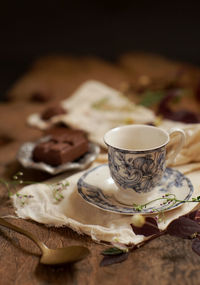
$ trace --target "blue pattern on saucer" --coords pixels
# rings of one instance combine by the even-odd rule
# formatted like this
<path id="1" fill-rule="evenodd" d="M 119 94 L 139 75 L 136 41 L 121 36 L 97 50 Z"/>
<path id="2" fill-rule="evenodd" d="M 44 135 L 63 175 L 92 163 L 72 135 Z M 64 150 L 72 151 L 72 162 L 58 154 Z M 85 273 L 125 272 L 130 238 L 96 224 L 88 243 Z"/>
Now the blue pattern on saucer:
<path id="1" fill-rule="evenodd" d="M 113 181 L 111 184 L 114 190 L 117 188 L 114 182 L 110 176 L 109 168 L 107 164 L 105 164 L 96 167 L 84 173 L 79 180 L 77 185 L 79 194 L 89 203 L 103 210 L 122 214 L 131 215 L 139 212 L 131 206 L 124 205 L 117 201 L 112 193 L 108 193 L 103 189 L 101 188 L 101 184 L 105 181 Z M 168 193 L 175 194 L 178 199 L 188 201 L 193 193 L 193 186 L 191 182 L 188 178 L 178 171 L 170 168 L 166 168 L 163 177 L 161 181 L 156 187 L 156 192 L 157 198 L 161 197 L 163 194 Z M 139 213 L 145 214 L 152 213 L 152 209 L 156 214 L 156 211 L 165 211 L 166 206 L 164 205 L 160 206 L 161 201 L 156 205 L 149 205 Z M 170 210 L 175 208 L 181 205 L 182 203 L 178 202 L 166 210 Z M 95 176 L 98 177 L 98 181 L 91 183 L 93 175 L 97 175 Z"/>

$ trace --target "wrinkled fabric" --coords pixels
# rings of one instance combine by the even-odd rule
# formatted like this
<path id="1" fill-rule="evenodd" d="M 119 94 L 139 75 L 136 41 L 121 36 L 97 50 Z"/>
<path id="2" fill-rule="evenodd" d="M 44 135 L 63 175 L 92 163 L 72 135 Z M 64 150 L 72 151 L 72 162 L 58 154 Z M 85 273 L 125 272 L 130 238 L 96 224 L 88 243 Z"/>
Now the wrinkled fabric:
<path id="1" fill-rule="evenodd" d="M 22 194 L 33 195 L 22 205 L 20 200 L 15 194 L 12 198 L 16 213 L 21 218 L 30 219 L 46 225 L 58 227 L 67 226 L 81 234 L 86 234 L 96 241 L 104 241 L 111 242 L 116 239 L 125 244 L 137 244 L 145 240 L 145 237 L 141 235 L 135 235 L 130 225 L 132 216 L 122 215 L 104 211 L 87 203 L 78 193 L 77 188 L 77 181 L 84 172 L 81 172 L 69 177 L 65 174 L 55 178 L 53 182 L 49 181 L 47 183 L 30 185 L 23 188 L 17 193 Z M 126 120 L 133 123 L 145 123 L 156 120 L 156 117 L 153 112 L 143 107 L 138 107 L 119 94 L 116 90 L 110 88 L 98 82 L 90 81 L 84 84 L 74 93 L 72 97 L 62 102 L 62 105 L 68 110 L 68 114 L 55 117 L 47 123 L 41 120 L 39 114 L 34 114 L 30 116 L 28 120 L 31 125 L 44 129 L 57 122 L 63 122 L 70 126 L 80 128 L 88 132 L 89 138 L 104 147 L 103 140 L 104 133 L 109 129 L 123 124 Z M 174 162 L 171 166 L 185 174 L 192 182 L 194 189 L 193 197 L 200 196 L 200 124 L 190 125 L 164 120 L 160 126 L 166 130 L 168 130 L 173 127 L 179 127 L 185 130 L 186 136 L 186 141 L 184 146 Z M 180 216 L 189 212 L 197 206 L 197 203 L 186 203 L 181 206 L 164 214 L 164 219 L 158 224 L 160 229 L 165 229 L 170 222 Z M 48 183 L 52 183 L 58 181 L 69 181 L 69 185 L 62 192 L 64 197 L 62 201 L 56 202 L 53 193 L 52 187 L 48 186 Z M 178 135 L 168 143 L 168 152 L 170 152 L 178 141 Z M 107 160 L 107 154 L 102 154 L 97 158 L 96 163 L 105 163 Z"/>
<path id="2" fill-rule="evenodd" d="M 40 114 L 32 114 L 28 119 L 29 125 L 43 129 L 45 129 L 60 122 L 72 127 L 81 129 L 87 132 L 90 140 L 98 144 L 104 148 L 106 148 L 103 139 L 104 134 L 110 129 L 121 125 L 133 123 L 138 124 L 149 123 L 153 123 L 157 120 L 154 112 L 142 106 L 136 105 L 116 90 L 107 86 L 100 82 L 91 80 L 84 83 L 67 99 L 61 102 L 62 107 L 68 112 L 66 114 L 53 117 L 48 121 L 43 121 L 40 116 Z M 200 136 L 200 124 L 192 124 L 188 125 L 183 123 L 167 120 L 163 120 L 159 127 L 168 130 L 173 127 L 180 127 L 186 132 L 186 142 L 183 148 L 177 157 L 175 163 L 172 165 L 181 165 L 193 162 L 200 162 Z M 175 140 L 167 145 L 169 150 L 178 139 L 178 135 Z"/>
<path id="3" fill-rule="evenodd" d="M 99 82 L 95 81 L 87 81 L 79 87 L 71 97 L 61 102 L 62 107 L 68 112 L 66 114 L 53 117 L 48 122 L 41 119 L 39 114 L 32 114 L 28 119 L 29 125 L 44 129 L 56 123 L 61 122 L 71 127 L 81 129 L 87 132 L 90 140 L 99 144 L 103 147 L 105 147 L 103 140 L 104 134 L 111 128 L 128 123 L 147 123 L 155 121 L 155 117 L 154 112 L 144 107 L 136 105 L 118 91 Z"/>
<path id="4" fill-rule="evenodd" d="M 121 242 L 127 244 L 136 244 L 142 242 L 145 238 L 141 235 L 135 235 L 130 225 L 132 216 L 117 214 L 104 211 L 87 203 L 78 193 L 77 188 L 77 182 L 79 178 L 84 172 L 81 172 L 61 181 L 58 176 L 55 180 L 63 182 L 67 180 L 70 184 L 62 192 L 64 198 L 61 202 L 57 202 L 54 197 L 52 187 L 48 186 L 47 183 L 30 185 L 25 187 L 18 192 L 23 195 L 25 194 L 34 196 L 33 198 L 29 198 L 25 204 L 21 206 L 21 200 L 15 194 L 13 197 L 13 202 L 16 209 L 16 213 L 20 218 L 29 219 L 51 226 L 59 227 L 63 226 L 67 226 L 79 233 L 86 234 L 96 241 L 102 241 L 113 242 L 116 238 Z M 163 229 L 174 219 L 190 211 L 195 207 L 197 203 L 187 203 L 178 208 L 164 213 L 164 220 L 159 223 L 159 228 Z M 194 192 L 192 196 L 193 197 L 199 196 L 200 182 L 200 171 L 195 171 L 186 175 L 191 181 L 194 187 Z M 188 170 L 190 166 L 188 165 Z"/>

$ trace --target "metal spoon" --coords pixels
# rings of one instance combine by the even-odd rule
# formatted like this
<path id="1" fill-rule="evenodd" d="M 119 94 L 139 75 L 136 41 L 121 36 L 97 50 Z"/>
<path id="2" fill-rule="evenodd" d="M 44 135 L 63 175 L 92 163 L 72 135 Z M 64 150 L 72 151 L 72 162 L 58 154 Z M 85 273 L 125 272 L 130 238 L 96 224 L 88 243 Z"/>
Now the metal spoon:
<path id="1" fill-rule="evenodd" d="M 84 258 L 89 254 L 89 250 L 85 247 L 81 246 L 71 246 L 64 248 L 53 249 L 49 249 L 44 243 L 39 240 L 32 234 L 27 231 L 16 226 L 8 222 L 1 218 L 0 219 L 0 225 L 4 226 L 24 235 L 32 240 L 40 249 L 42 253 L 42 255 L 40 261 L 43 264 L 54 265 L 59 264 L 70 263 L 78 261 Z"/>

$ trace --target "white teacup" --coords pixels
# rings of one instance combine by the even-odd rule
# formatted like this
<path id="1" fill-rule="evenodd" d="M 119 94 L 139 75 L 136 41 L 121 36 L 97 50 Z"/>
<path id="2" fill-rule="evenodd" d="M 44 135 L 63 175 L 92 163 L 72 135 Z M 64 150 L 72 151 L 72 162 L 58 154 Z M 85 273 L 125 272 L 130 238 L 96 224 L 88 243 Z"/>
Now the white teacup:
<path id="1" fill-rule="evenodd" d="M 166 167 L 166 146 L 170 140 L 170 134 L 179 133 L 179 139 L 175 146 L 173 151 L 169 158 L 170 162 L 173 161 L 181 149 L 185 141 L 185 134 L 183 130 L 176 128 L 171 129 L 169 133 L 160 128 L 146 125 L 129 125 L 115 128 L 107 132 L 104 137 L 104 141 L 108 148 L 108 158 L 110 173 L 118 189 L 115 196 L 118 201 L 125 204 L 130 205 L 144 202 L 145 197 L 149 196 L 161 179 Z"/>

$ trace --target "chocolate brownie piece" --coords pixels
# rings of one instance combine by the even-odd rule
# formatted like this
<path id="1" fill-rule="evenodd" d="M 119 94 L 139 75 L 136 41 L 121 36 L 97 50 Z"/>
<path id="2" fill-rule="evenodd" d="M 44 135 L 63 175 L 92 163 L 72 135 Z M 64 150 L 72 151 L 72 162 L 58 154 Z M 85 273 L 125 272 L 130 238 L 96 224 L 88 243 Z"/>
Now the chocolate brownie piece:
<path id="1" fill-rule="evenodd" d="M 56 106 L 52 106 L 48 108 L 42 113 L 41 118 L 44 120 L 48 120 L 53 117 L 58 115 L 65 114 L 66 114 L 66 111 L 62 106 L 58 105 L 54 105 Z"/>
<path id="2" fill-rule="evenodd" d="M 37 102 L 42 103 L 50 101 L 52 99 L 52 95 L 49 93 L 45 92 L 41 92 L 37 91 L 39 92 L 35 91 L 37 92 L 33 92 L 30 97 L 30 100 L 34 102 Z"/>
<path id="3" fill-rule="evenodd" d="M 57 166 L 67 162 L 71 162 L 79 158 L 83 155 L 88 151 L 88 141 L 83 132 L 81 131 L 67 129 L 62 133 L 56 134 L 52 134 L 51 138 L 47 142 L 39 143 L 33 151 L 33 159 L 37 162 L 44 162 L 48 164 L 53 166 Z"/>

